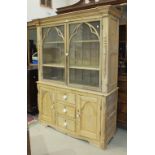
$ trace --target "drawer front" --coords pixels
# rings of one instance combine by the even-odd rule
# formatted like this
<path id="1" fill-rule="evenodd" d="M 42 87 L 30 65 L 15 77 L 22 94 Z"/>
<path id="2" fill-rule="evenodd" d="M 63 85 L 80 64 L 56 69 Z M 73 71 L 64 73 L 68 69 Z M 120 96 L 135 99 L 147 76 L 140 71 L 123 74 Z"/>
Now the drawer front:
<path id="1" fill-rule="evenodd" d="M 58 93 L 57 91 L 56 98 L 57 100 L 70 103 L 73 104 L 75 104 L 75 94 L 68 92 L 63 91 L 59 91 Z"/>
<path id="2" fill-rule="evenodd" d="M 75 121 L 64 118 L 58 115 L 57 118 L 57 125 L 58 127 L 66 129 L 71 131 L 75 131 Z"/>
<path id="3" fill-rule="evenodd" d="M 62 114 L 70 117 L 75 118 L 75 108 L 73 107 L 62 104 L 56 103 L 56 111 L 60 114 Z"/>

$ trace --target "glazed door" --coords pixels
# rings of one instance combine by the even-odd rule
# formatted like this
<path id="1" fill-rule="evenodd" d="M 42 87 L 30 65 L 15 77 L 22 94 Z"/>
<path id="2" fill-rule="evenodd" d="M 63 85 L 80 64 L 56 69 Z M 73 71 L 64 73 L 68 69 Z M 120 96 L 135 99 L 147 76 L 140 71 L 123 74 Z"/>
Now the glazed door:
<path id="1" fill-rule="evenodd" d="M 100 133 L 100 110 L 101 100 L 95 97 L 84 96 L 80 96 L 79 94 L 78 98 L 77 109 L 76 113 L 77 123 L 77 131 L 80 136 L 86 137 L 92 139 L 99 139 Z"/>
<path id="2" fill-rule="evenodd" d="M 50 124 L 54 124 L 55 122 L 55 116 L 54 105 L 54 101 L 53 97 L 54 99 L 53 95 L 54 97 L 53 91 L 52 93 L 49 89 L 45 88 L 40 88 L 39 91 L 39 116 L 42 121 L 45 121 Z"/>
<path id="3" fill-rule="evenodd" d="M 69 65 L 68 63 L 69 69 L 69 84 L 72 85 L 79 87 L 85 88 L 92 89 L 94 90 L 99 89 L 100 85 L 100 38 L 100 21 L 91 21 L 89 22 L 73 23 L 69 24 L 69 39 L 68 43 L 69 45 L 68 49 L 69 53 Z"/>
<path id="4" fill-rule="evenodd" d="M 64 25 L 58 25 L 60 26 L 56 26 L 46 27 L 42 29 L 42 61 L 42 67 L 41 65 L 42 73 L 42 78 L 45 80 L 52 80 L 61 82 L 65 82 L 65 40 L 64 29 Z"/>

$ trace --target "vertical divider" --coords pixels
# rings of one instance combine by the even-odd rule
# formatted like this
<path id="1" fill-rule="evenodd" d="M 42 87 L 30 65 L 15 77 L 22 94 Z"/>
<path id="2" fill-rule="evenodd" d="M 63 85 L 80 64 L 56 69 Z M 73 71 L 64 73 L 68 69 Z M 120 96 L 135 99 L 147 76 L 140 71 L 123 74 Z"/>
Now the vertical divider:
<path id="1" fill-rule="evenodd" d="M 69 41 L 68 43 L 69 39 L 69 30 L 68 26 L 69 28 L 68 23 L 67 21 L 65 24 L 65 81 L 67 86 L 69 82 Z"/>
<path id="2" fill-rule="evenodd" d="M 37 42 L 38 46 L 37 44 L 38 52 L 38 58 L 39 62 L 38 60 L 39 64 L 38 62 L 38 68 L 40 71 L 38 75 L 38 79 L 39 81 L 43 79 L 43 73 L 42 62 L 42 58 L 41 60 L 42 56 L 42 47 L 43 43 L 41 42 L 43 42 L 42 37 L 42 28 L 43 27 L 39 26 L 37 28 Z"/>
<path id="3" fill-rule="evenodd" d="M 64 70 L 65 68 L 65 86 L 67 83 L 67 59 L 66 55 L 67 51 L 67 40 L 66 36 L 67 38 L 66 34 L 67 36 L 66 27 L 66 23 L 64 23 L 64 53 L 65 65 L 64 63 L 65 67 Z"/>
<path id="4" fill-rule="evenodd" d="M 99 51 L 99 60 L 98 58 L 99 62 L 99 85 L 101 92 L 102 90 L 102 73 L 103 69 L 102 64 L 103 60 L 102 59 L 103 55 L 103 51 L 100 50 L 103 50 L 103 37 L 102 33 L 104 30 L 103 23 L 103 19 L 100 19 L 100 36 L 99 45 L 100 43 L 99 48 L 100 48 Z"/>

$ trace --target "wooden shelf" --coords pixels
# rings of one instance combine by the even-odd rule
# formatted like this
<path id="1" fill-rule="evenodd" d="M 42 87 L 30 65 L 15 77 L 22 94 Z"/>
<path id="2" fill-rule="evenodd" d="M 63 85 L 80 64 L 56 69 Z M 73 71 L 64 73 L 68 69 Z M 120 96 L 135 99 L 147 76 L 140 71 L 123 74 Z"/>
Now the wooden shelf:
<path id="1" fill-rule="evenodd" d="M 50 42 L 44 42 L 44 44 L 60 44 L 65 42 L 63 41 L 54 41 Z"/>
<path id="2" fill-rule="evenodd" d="M 66 67 L 62 64 L 52 64 L 48 63 L 50 64 L 44 64 L 41 66 L 46 67 L 53 67 L 60 68 L 64 68 Z"/>
<path id="3" fill-rule="evenodd" d="M 95 67 L 90 67 L 78 66 L 71 66 L 68 68 L 73 69 L 79 69 L 88 70 L 92 70 L 99 71 L 99 68 Z"/>
<path id="4" fill-rule="evenodd" d="M 78 41 L 73 41 L 71 42 L 78 43 L 86 43 L 99 42 L 99 40 L 76 40 Z"/>

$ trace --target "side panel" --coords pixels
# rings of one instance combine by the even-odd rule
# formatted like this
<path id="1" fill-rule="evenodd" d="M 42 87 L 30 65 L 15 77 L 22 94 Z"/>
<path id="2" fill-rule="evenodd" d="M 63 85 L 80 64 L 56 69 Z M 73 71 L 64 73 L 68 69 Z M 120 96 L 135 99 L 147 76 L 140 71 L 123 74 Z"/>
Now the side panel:
<path id="1" fill-rule="evenodd" d="M 105 141 L 106 139 L 105 143 L 106 141 L 107 145 L 110 140 L 114 135 L 116 131 L 116 126 L 117 110 L 117 99 L 118 91 L 115 91 L 115 92 L 108 96 L 107 95 L 106 102 L 106 112 L 105 116 L 106 114 L 105 121 L 106 121 L 105 124 L 105 136 L 106 134 Z"/>
<path id="2" fill-rule="evenodd" d="M 118 36 L 119 28 L 119 20 L 116 18 L 112 16 L 107 17 L 103 18 L 103 53 L 102 69 L 103 67 L 102 74 L 102 92 L 104 93 L 108 93 L 117 87 L 118 66 L 118 44 L 119 34 Z"/>

